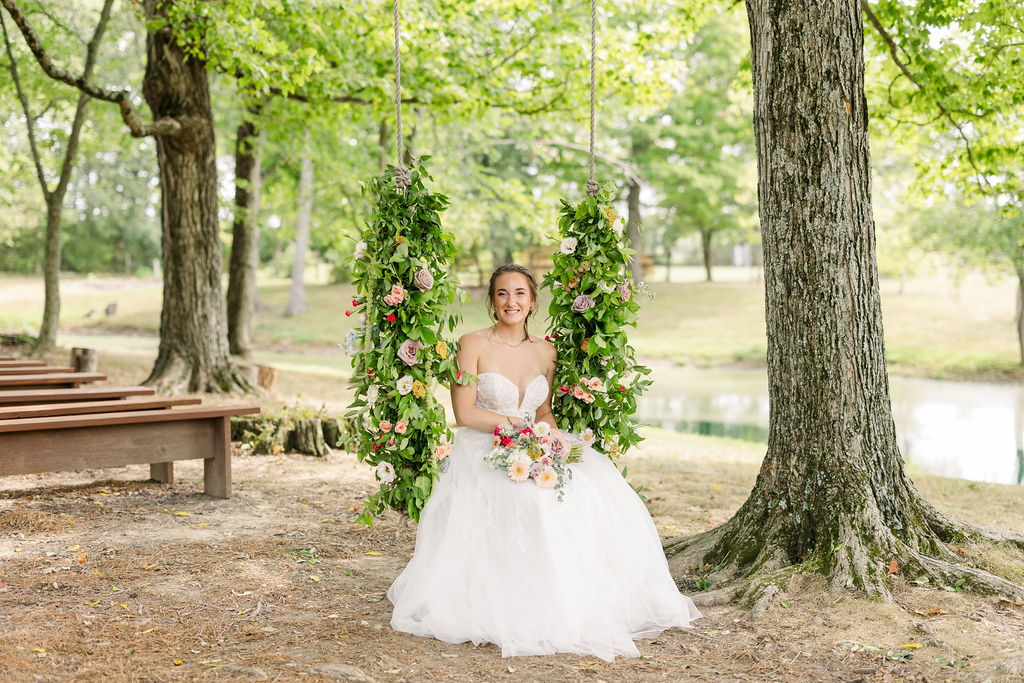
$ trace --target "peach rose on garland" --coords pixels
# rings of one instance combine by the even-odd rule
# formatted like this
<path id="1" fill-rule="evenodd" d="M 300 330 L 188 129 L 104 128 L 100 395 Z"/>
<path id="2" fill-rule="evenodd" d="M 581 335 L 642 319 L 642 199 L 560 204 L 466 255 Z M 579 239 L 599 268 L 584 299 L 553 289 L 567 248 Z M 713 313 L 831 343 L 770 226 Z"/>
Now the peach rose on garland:
<path id="1" fill-rule="evenodd" d="M 394 425 L 394 430 L 396 434 L 405 434 L 407 430 L 408 424 L 407 420 L 400 420 Z"/>

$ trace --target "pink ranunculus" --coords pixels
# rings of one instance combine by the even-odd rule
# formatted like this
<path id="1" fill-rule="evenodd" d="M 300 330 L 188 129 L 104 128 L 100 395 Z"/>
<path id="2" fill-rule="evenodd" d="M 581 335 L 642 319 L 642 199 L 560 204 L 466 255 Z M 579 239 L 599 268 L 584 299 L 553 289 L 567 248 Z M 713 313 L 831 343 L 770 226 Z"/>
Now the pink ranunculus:
<path id="1" fill-rule="evenodd" d="M 587 387 L 591 390 L 596 390 L 600 389 L 601 383 L 600 379 L 596 377 L 593 377 L 586 381 Z"/>
<path id="2" fill-rule="evenodd" d="M 400 346 L 397 352 L 398 357 L 408 366 L 412 366 L 418 364 L 418 352 L 423 346 L 421 342 L 417 340 L 406 339 Z"/>
<path id="3" fill-rule="evenodd" d="M 574 311 L 582 313 L 594 306 L 595 304 L 594 300 L 589 295 L 581 294 L 576 296 L 572 304 L 572 308 Z"/>
<path id="4" fill-rule="evenodd" d="M 447 442 L 443 442 L 434 447 L 434 453 L 435 459 L 439 461 L 442 460 L 449 455 L 450 451 L 450 444 Z"/>
<path id="5" fill-rule="evenodd" d="M 550 454 L 563 460 L 567 459 L 570 451 L 569 444 L 560 433 L 553 433 L 548 444 Z"/>
<path id="6" fill-rule="evenodd" d="M 584 401 L 589 404 L 594 402 L 595 398 L 593 394 L 586 392 L 583 398 Z"/>
<path id="7" fill-rule="evenodd" d="M 574 385 L 572 389 L 573 396 L 577 399 L 583 399 L 587 393 L 583 388 L 578 385 Z"/>
<path id="8" fill-rule="evenodd" d="M 619 296 L 622 301 L 628 301 L 631 296 L 631 291 L 632 293 L 630 282 L 626 279 L 617 289 Z"/>
<path id="9" fill-rule="evenodd" d="M 386 433 L 391 431 L 392 425 L 390 421 L 386 420 L 381 420 L 379 423 L 379 431 Z"/>
<path id="10" fill-rule="evenodd" d="M 545 466 L 549 466 L 553 464 L 553 461 L 551 457 L 547 455 L 544 455 L 537 461 L 540 465 Z"/>
<path id="11" fill-rule="evenodd" d="M 400 434 L 405 434 L 407 430 L 408 424 L 407 420 L 400 420 L 395 424 L 394 429 L 395 433 Z"/>
<path id="12" fill-rule="evenodd" d="M 434 284 L 434 278 L 429 269 L 423 268 L 416 272 L 413 279 L 416 287 L 421 291 L 425 291 L 431 289 Z"/>
<path id="13" fill-rule="evenodd" d="M 404 288 L 399 284 L 393 284 L 390 295 L 393 297 L 396 303 L 400 303 L 404 300 L 406 292 Z"/>
<path id="14" fill-rule="evenodd" d="M 393 295 L 389 294 L 383 297 L 383 302 L 388 306 L 396 306 L 399 302 Z"/>

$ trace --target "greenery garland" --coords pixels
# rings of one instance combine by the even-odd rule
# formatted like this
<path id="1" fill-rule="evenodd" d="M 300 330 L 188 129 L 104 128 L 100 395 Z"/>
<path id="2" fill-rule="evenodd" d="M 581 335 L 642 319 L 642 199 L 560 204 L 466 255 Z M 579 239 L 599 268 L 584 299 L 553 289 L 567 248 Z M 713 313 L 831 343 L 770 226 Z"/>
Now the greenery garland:
<path id="1" fill-rule="evenodd" d="M 551 292 L 549 340 L 555 345 L 557 352 L 553 406 L 554 417 L 561 428 L 581 434 L 584 441 L 613 459 L 639 442 L 638 423 L 632 418 L 639 397 L 651 383 L 649 368 L 636 363 L 634 348 L 628 344 L 626 328 L 635 326 L 639 308 L 629 273 L 628 260 L 633 251 L 624 244 L 624 222 L 613 210 L 610 191 L 603 187 L 595 197 L 587 197 L 575 206 L 563 200 L 557 223 L 560 243 L 553 257 L 553 269 L 543 278 L 543 286 Z"/>
<path id="2" fill-rule="evenodd" d="M 423 180 L 431 178 L 421 164 L 429 157 L 423 157 L 410 168 L 411 183 L 404 193 L 396 191 L 395 168 L 390 166 L 369 185 L 377 199 L 370 220 L 355 251 L 354 275 L 357 295 L 346 315 L 361 314 L 364 322 L 346 338 L 346 350 L 353 354 L 353 376 L 349 383 L 356 397 L 347 414 L 359 432 L 357 458 L 376 467 L 380 488 L 368 498 L 358 521 L 372 527 L 373 518 L 389 507 L 417 519 L 431 493 L 442 460 L 448 453 L 451 434 L 447 428 L 445 408 L 433 396 L 434 382 L 449 386 L 460 379 L 453 343 L 443 335 L 454 331 L 460 317 L 450 311 L 459 290 L 452 269 L 456 248 L 453 235 L 441 229 L 440 213 L 450 204 L 447 196 L 427 191 Z"/>

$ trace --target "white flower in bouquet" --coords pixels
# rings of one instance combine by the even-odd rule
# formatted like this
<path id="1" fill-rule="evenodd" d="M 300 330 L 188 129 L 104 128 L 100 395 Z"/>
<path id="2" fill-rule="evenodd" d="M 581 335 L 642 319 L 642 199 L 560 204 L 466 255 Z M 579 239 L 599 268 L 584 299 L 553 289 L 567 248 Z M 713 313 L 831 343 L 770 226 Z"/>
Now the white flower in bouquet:
<path id="1" fill-rule="evenodd" d="M 357 260 L 361 259 L 366 253 L 368 245 L 365 241 L 360 240 L 355 246 L 354 257 Z"/>
<path id="2" fill-rule="evenodd" d="M 573 237 L 567 237 L 561 241 L 559 249 L 561 253 L 568 255 L 574 253 L 578 245 L 578 240 Z"/>
<path id="3" fill-rule="evenodd" d="M 591 428 L 587 428 L 580 434 L 580 438 L 584 445 L 591 447 L 595 444 L 596 438 L 592 429 Z"/>
<path id="4" fill-rule="evenodd" d="M 376 472 L 377 477 L 384 483 L 391 483 L 395 478 L 395 470 L 393 465 L 390 462 L 382 461 L 377 465 Z"/>
<path id="5" fill-rule="evenodd" d="M 413 378 L 409 375 L 405 375 L 396 381 L 396 387 L 401 395 L 407 395 L 412 391 L 413 385 Z"/>
<path id="6" fill-rule="evenodd" d="M 533 432 L 536 436 L 540 437 L 544 437 L 550 435 L 551 431 L 551 425 L 545 421 L 541 421 L 536 423 L 533 427 Z"/>
<path id="7" fill-rule="evenodd" d="M 530 467 L 527 460 L 514 459 L 509 464 L 507 472 L 510 479 L 515 482 L 523 482 L 530 478 Z"/>
<path id="8" fill-rule="evenodd" d="M 367 405 L 372 406 L 375 404 L 378 399 L 379 393 L 379 386 L 375 384 L 368 386 L 366 394 L 366 401 Z"/>

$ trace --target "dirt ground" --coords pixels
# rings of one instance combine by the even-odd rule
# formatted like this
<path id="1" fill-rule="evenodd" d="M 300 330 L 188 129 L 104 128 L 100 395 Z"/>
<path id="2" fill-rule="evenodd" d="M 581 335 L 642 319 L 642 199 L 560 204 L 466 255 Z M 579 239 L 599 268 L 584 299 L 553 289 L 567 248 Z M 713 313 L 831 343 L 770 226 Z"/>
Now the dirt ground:
<path id="1" fill-rule="evenodd" d="M 825 591 L 815 581 L 796 584 L 759 621 L 751 621 L 742 604 L 704 608 L 705 615 L 692 630 L 675 630 L 639 644 L 641 658 L 608 662 L 570 655 L 502 659 L 496 646 L 453 645 L 391 631 L 386 590 L 412 554 L 416 528 L 391 515 L 371 530 L 352 523 L 373 483 L 371 472 L 346 452 L 320 459 L 297 455 L 254 456 L 238 453 L 234 459 L 234 496 L 222 501 L 203 496 L 201 463 L 178 463 L 173 486 L 148 482 L 146 467 L 9 477 L 0 482 L 0 677 L 5 681 L 122 680 L 162 681 L 195 679 L 391 681 L 754 681 L 1018 680 L 1024 672 L 1024 602 L 920 587 L 908 579 L 892 605 Z M 646 485 L 657 526 L 665 537 L 706 529 L 727 519 L 749 490 L 756 472 L 757 446 L 653 432 L 642 451 L 628 459 L 631 481 Z M 985 507 L 985 522 L 1024 528 L 1020 489 L 927 479 L 921 489 L 953 510 Z"/>

